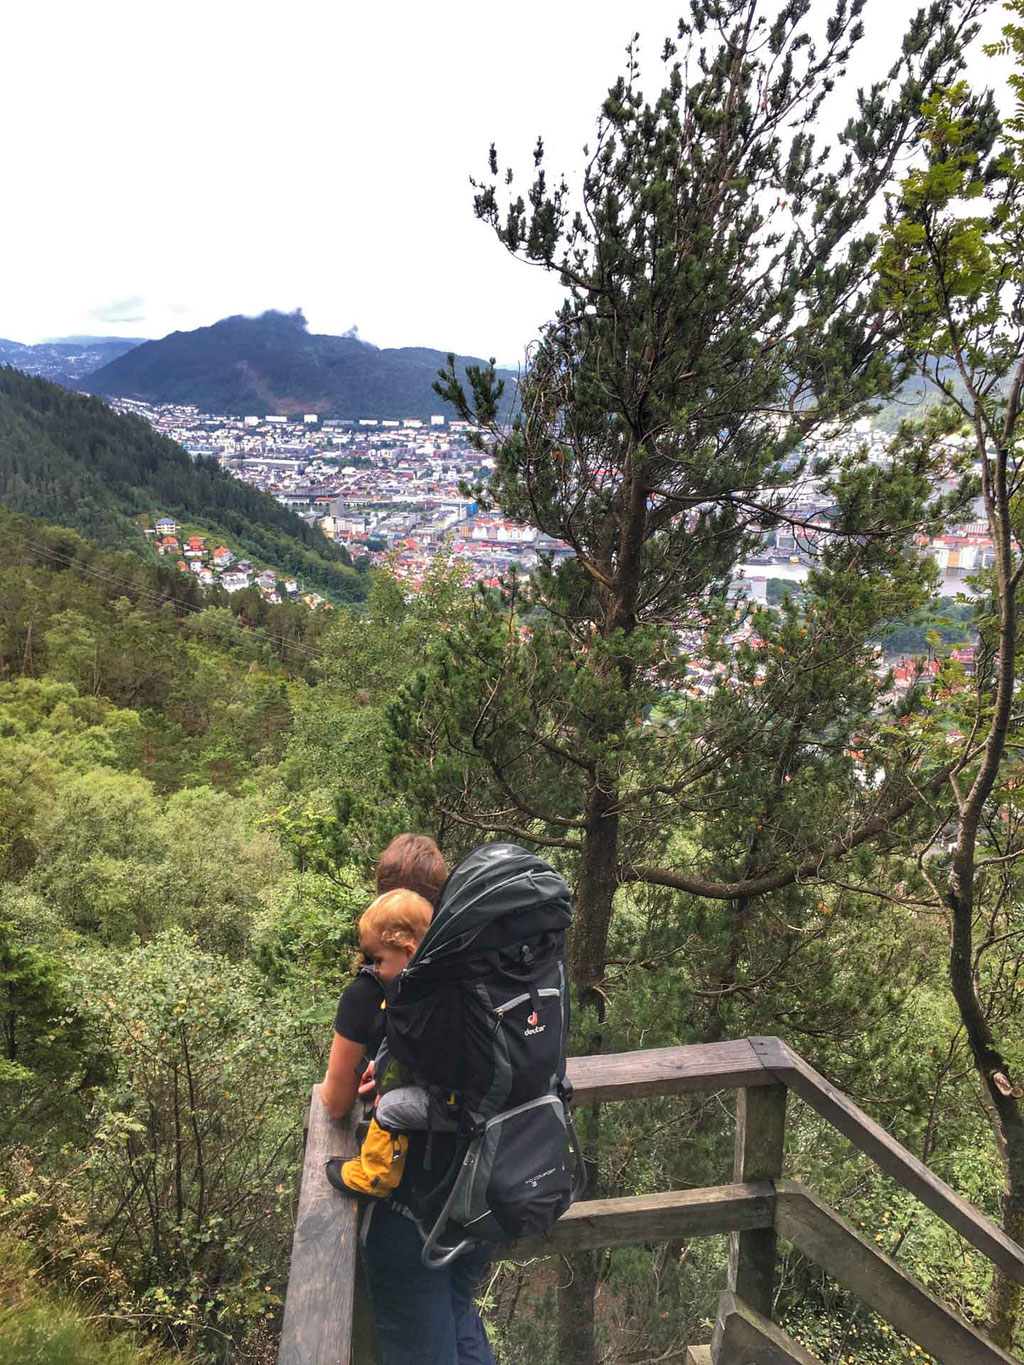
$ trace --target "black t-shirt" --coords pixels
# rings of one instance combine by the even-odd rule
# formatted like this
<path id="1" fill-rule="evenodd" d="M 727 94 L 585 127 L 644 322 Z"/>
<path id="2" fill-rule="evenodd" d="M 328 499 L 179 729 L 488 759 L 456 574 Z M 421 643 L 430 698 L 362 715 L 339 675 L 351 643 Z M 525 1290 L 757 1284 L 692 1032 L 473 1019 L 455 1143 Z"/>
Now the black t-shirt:
<path id="1" fill-rule="evenodd" d="M 384 1000 L 385 996 L 384 986 L 376 976 L 369 972 L 361 970 L 354 980 L 346 986 L 339 999 L 334 1024 L 334 1031 L 346 1039 L 362 1045 L 367 1056 L 372 1059 L 375 1055 L 384 1036 L 385 1026 Z"/>
<path id="2" fill-rule="evenodd" d="M 446 1172 L 450 1172 L 457 1147 L 457 1138 L 455 1134 L 415 1132 L 409 1134 L 409 1149 L 404 1175 L 394 1197 L 399 1201 L 433 1218 L 438 1211 L 426 1196 L 435 1193 Z M 339 1000 L 334 1023 L 334 1032 L 353 1042 L 362 1044 L 367 1057 L 373 1059 L 385 1034 L 385 987 L 372 972 L 361 970 L 354 980 L 346 986 Z M 425 1201 L 431 1207 L 423 1208 Z"/>

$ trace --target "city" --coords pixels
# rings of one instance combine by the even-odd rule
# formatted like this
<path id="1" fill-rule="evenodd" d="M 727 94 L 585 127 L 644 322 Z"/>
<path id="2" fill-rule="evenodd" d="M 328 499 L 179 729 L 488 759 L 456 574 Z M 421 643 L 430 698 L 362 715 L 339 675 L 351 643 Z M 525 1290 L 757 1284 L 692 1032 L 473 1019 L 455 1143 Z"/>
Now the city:
<path id="1" fill-rule="evenodd" d="M 573 553 L 566 544 L 494 513 L 483 512 L 469 490 L 487 479 L 494 462 L 473 443 L 471 424 L 437 415 L 429 418 L 334 420 L 307 413 L 299 420 L 278 415 L 242 418 L 200 412 L 196 407 L 113 399 L 112 407 L 141 416 L 162 434 L 180 443 L 193 457 L 215 458 L 239 479 L 265 491 L 346 548 L 354 559 L 366 556 L 376 565 L 388 559 L 397 578 L 416 592 L 434 556 L 444 547 L 466 566 L 467 578 L 495 588 L 510 566 L 529 574 L 542 554 L 557 559 Z M 813 523 L 825 520 L 829 505 L 814 477 L 808 476 L 792 498 L 791 511 L 810 527 L 782 526 L 766 535 L 763 549 L 738 569 L 732 595 L 765 603 L 769 577 L 797 584 L 805 580 L 820 535 Z M 968 575 L 993 563 L 993 545 L 979 505 L 976 520 L 949 528 L 941 537 L 918 539 L 917 549 L 935 559 L 942 595 L 971 594 Z M 890 437 L 863 418 L 849 431 L 820 441 L 821 453 L 842 456 L 865 444 L 873 461 L 884 461 Z M 235 564 L 233 576 L 224 585 L 230 592 L 245 585 Z"/>

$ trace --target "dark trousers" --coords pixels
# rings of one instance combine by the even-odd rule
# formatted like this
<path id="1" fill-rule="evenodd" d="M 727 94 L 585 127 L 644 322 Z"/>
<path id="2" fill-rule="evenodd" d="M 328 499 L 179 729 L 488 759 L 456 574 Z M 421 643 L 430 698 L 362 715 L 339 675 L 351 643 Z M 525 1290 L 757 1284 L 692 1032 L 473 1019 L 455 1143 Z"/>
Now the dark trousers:
<path id="1" fill-rule="evenodd" d="M 420 1259 L 422 1240 L 414 1223 L 385 1204 L 373 1206 L 370 1225 L 362 1247 L 364 1269 L 377 1328 L 383 1365 L 494 1365 L 494 1358 L 472 1296 L 491 1257 L 487 1247 L 457 1259 L 449 1266 L 435 1271 L 424 1267 Z"/>

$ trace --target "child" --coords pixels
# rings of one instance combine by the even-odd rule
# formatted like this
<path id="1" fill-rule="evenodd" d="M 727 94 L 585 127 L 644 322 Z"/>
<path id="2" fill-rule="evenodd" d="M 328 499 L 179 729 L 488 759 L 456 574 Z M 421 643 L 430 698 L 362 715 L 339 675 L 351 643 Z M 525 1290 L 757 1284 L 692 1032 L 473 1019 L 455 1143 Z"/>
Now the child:
<path id="1" fill-rule="evenodd" d="M 359 1082 L 366 1068 L 366 1061 L 376 1055 L 384 1034 L 383 983 L 368 967 L 347 984 L 338 1001 L 328 1065 L 320 1091 L 320 1099 L 332 1118 L 340 1119 L 347 1115 L 356 1101 Z M 375 874 L 377 896 L 398 889 L 412 890 L 434 905 L 448 874 L 446 863 L 436 843 L 429 837 L 412 833 L 403 833 L 392 840 L 380 855 Z"/>
<path id="2" fill-rule="evenodd" d="M 353 1192 L 382 1197 L 391 1192 L 401 1179 L 409 1140 L 399 1129 L 427 1126 L 427 1093 L 409 1084 L 397 1063 L 380 1060 L 374 1069 L 379 1111 L 371 1121 L 358 1157 L 340 1164 L 340 1182 Z M 358 922 L 360 944 L 385 988 L 389 987 L 412 958 L 429 925 L 434 910 L 429 901 L 409 890 L 397 889 L 377 897 Z M 328 1178 L 335 1184 L 333 1165 L 328 1163 Z M 380 1008 L 386 1008 L 386 994 Z"/>

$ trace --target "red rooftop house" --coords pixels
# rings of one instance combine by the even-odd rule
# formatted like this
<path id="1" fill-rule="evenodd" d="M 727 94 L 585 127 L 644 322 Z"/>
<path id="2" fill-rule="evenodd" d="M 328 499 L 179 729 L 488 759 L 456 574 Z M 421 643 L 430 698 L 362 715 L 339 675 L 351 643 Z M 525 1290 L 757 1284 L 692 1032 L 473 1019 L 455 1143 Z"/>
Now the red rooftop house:
<path id="1" fill-rule="evenodd" d="M 212 556 L 214 564 L 219 568 L 228 568 L 234 561 L 234 556 L 232 552 L 225 547 L 218 547 L 213 552 Z"/>
<path id="2" fill-rule="evenodd" d="M 205 553 L 205 545 L 204 538 L 199 536 L 191 536 L 188 540 L 186 545 L 185 554 L 186 559 L 200 559 Z"/>

